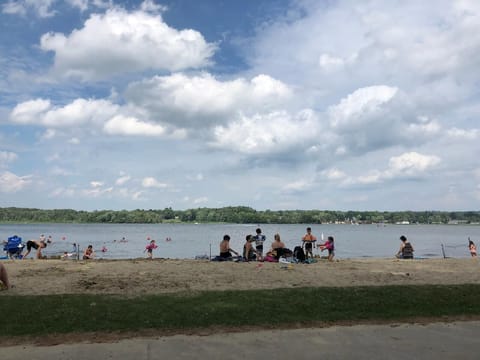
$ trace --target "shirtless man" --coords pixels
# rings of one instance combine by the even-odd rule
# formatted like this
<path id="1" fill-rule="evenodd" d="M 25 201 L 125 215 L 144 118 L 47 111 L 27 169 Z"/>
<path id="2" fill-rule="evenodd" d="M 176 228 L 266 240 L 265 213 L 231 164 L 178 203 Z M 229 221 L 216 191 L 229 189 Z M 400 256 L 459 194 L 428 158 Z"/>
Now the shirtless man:
<path id="1" fill-rule="evenodd" d="M 43 258 L 42 257 L 41 249 L 45 248 L 48 246 L 47 245 L 44 241 L 32 240 L 28 240 L 26 244 L 27 251 L 26 254 L 21 258 L 25 259 L 29 254 L 32 248 L 33 248 L 38 251 L 36 253 L 36 258 L 39 259 Z"/>
<path id="2" fill-rule="evenodd" d="M 302 237 L 303 245 L 304 245 L 306 258 L 308 258 L 308 254 L 310 254 L 313 259 L 313 243 L 316 242 L 317 238 L 313 235 L 311 233 L 311 228 L 309 227 L 307 227 L 307 233 Z"/>
<path id="3" fill-rule="evenodd" d="M 83 260 L 85 260 L 94 259 L 95 255 L 92 244 L 91 246 L 90 244 L 85 250 L 83 256 Z"/>
<path id="4" fill-rule="evenodd" d="M 230 242 L 229 244 L 230 238 L 230 236 L 228 235 L 224 235 L 222 242 L 220 244 L 220 257 L 224 258 L 228 258 L 232 257 L 232 256 L 231 252 L 235 253 L 238 257 L 239 254 L 237 252 L 230 248 Z"/>

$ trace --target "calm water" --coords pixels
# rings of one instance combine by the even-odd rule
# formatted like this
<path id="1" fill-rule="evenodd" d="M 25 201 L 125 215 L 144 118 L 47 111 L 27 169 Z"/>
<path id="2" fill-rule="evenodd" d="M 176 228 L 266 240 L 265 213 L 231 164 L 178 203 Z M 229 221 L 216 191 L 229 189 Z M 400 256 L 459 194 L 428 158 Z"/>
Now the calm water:
<path id="1" fill-rule="evenodd" d="M 59 255 L 66 251 L 71 253 L 74 243 L 79 244 L 82 250 L 90 244 L 94 246 L 98 258 L 117 259 L 145 257 L 144 250 L 149 238 L 155 239 L 159 247 L 153 253 L 156 258 L 193 258 L 198 255 L 210 255 L 210 247 L 212 255 L 218 255 L 219 244 L 224 234 L 231 235 L 231 247 L 241 253 L 246 234 L 255 234 L 256 225 L 226 224 L 157 224 L 153 225 L 123 224 L 18 224 L 0 225 L 0 241 L 15 234 L 23 238 L 24 242 L 30 239 L 38 239 L 41 234 L 52 236 L 53 242 L 43 251 L 47 255 Z M 323 233 L 325 238 L 330 235 L 335 237 L 336 254 L 337 258 L 391 257 L 397 252 L 400 245 L 399 236 L 404 234 L 411 241 L 415 249 L 415 256 L 428 258 L 442 257 L 442 243 L 448 257 L 469 257 L 467 245 L 469 236 L 476 244 L 480 243 L 480 226 L 458 225 L 389 225 L 385 226 L 369 225 L 312 225 L 312 232 L 320 240 Z M 268 248 L 275 233 L 279 233 L 289 249 L 301 244 L 301 238 L 305 233 L 306 225 L 261 225 L 260 226 L 267 237 Z M 118 242 L 124 237 L 128 242 Z M 99 251 L 106 246 L 107 252 Z M 171 242 L 165 239 L 171 237 Z"/>

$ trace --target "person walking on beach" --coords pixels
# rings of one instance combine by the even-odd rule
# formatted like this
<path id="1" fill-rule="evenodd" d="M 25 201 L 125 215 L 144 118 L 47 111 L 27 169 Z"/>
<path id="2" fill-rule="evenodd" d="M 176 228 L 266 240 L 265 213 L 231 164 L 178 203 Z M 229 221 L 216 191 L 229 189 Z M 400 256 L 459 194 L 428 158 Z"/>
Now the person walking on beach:
<path id="1" fill-rule="evenodd" d="M 262 261 L 263 259 L 263 244 L 266 240 L 266 236 L 262 234 L 262 230 L 259 228 L 256 229 L 256 234 L 253 238 L 255 242 L 257 255 L 257 259 L 258 261 Z"/>
<path id="2" fill-rule="evenodd" d="M 36 253 L 36 257 L 37 259 L 41 259 L 42 258 L 42 254 L 41 249 L 45 248 L 48 246 L 47 245 L 44 241 L 32 240 L 28 240 L 26 244 L 27 251 L 25 255 L 22 256 L 22 259 L 24 259 L 28 256 L 31 251 L 32 247 L 33 248 L 37 251 Z"/>
<path id="3" fill-rule="evenodd" d="M 232 257 L 232 256 L 231 252 L 235 253 L 238 257 L 240 255 L 234 250 L 230 248 L 230 242 L 229 244 L 230 238 L 230 236 L 226 234 L 227 235 L 224 235 L 223 239 L 220 244 L 220 257 L 223 258 L 227 259 Z"/>
<path id="4" fill-rule="evenodd" d="M 404 235 L 400 236 L 400 238 L 402 242 L 400 248 L 396 255 L 397 258 L 406 259 L 413 259 L 413 254 L 414 250 L 412 245 L 411 244 Z"/>
<path id="5" fill-rule="evenodd" d="M 158 246 L 156 244 L 154 239 L 153 238 L 147 246 L 146 245 L 145 251 L 147 251 L 147 256 L 149 259 L 153 259 L 153 250 L 157 248 Z"/>
<path id="6" fill-rule="evenodd" d="M 317 238 L 311 233 L 311 228 L 307 227 L 306 231 L 308 232 L 302 237 L 303 246 L 305 251 L 306 258 L 308 259 L 308 255 L 309 253 L 313 259 L 313 243 L 316 242 Z"/>
<path id="7" fill-rule="evenodd" d="M 7 271 L 5 267 L 1 262 L 0 265 L 0 289 L 7 289 L 7 290 L 11 287 L 9 281 Z"/>
<path id="8" fill-rule="evenodd" d="M 333 258 L 335 254 L 334 251 L 334 240 L 333 236 L 328 236 L 327 240 L 324 244 L 318 245 L 322 252 L 325 250 L 328 250 L 328 259 L 329 261 L 333 261 Z"/>
<path id="9" fill-rule="evenodd" d="M 476 245 L 475 245 L 473 241 L 469 239 L 468 238 L 469 242 L 469 250 L 472 257 L 476 257 L 477 255 Z"/>
<path id="10" fill-rule="evenodd" d="M 83 260 L 87 260 L 94 259 L 95 255 L 92 244 L 91 246 L 90 244 L 85 250 L 83 256 Z"/>

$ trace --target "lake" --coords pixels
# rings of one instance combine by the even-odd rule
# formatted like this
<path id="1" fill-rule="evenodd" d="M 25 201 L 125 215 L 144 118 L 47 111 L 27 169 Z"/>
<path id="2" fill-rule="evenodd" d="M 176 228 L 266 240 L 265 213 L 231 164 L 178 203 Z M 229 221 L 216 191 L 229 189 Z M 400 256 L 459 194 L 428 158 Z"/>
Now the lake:
<path id="1" fill-rule="evenodd" d="M 53 242 L 42 252 L 50 256 L 72 251 L 74 243 L 80 244 L 82 251 L 91 243 L 96 251 L 97 258 L 114 259 L 123 259 L 145 257 L 144 250 L 149 238 L 156 240 L 158 247 L 152 254 L 157 258 L 167 258 L 190 259 L 200 255 L 210 255 L 210 249 L 213 256 L 218 255 L 219 244 L 225 233 L 231 236 L 231 248 L 241 253 L 246 234 L 255 234 L 255 229 L 259 226 L 267 237 L 266 247 L 269 248 L 275 233 L 279 233 L 288 248 L 292 249 L 301 243 L 301 237 L 305 234 L 307 225 L 303 224 L 262 224 L 258 225 L 244 224 L 0 224 L 0 240 L 6 240 L 9 236 L 18 235 L 25 241 L 39 238 L 41 234 L 52 236 Z M 311 225 L 313 234 L 320 240 L 322 235 L 335 237 L 336 258 L 393 257 L 400 245 L 399 236 L 404 235 L 413 243 L 416 257 L 435 258 L 443 257 L 442 243 L 447 257 L 469 257 L 468 246 L 468 236 L 476 243 L 480 243 L 480 226 L 470 225 L 350 225 L 325 224 L 327 225 Z M 106 252 L 101 252 L 101 248 L 106 248 Z M 127 242 L 120 242 L 123 237 Z"/>

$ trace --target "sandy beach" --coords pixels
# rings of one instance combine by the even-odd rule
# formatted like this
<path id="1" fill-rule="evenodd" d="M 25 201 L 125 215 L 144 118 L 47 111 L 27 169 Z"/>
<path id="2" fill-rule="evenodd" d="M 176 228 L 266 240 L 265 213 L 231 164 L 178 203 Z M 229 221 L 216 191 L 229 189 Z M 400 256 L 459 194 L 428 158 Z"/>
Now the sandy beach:
<path id="1" fill-rule="evenodd" d="M 436 284 L 480 284 L 480 262 L 476 259 L 438 259 L 416 260 L 380 259 L 343 259 L 331 262 L 322 259 L 312 264 L 300 264 L 260 263 L 211 262 L 204 260 L 143 259 L 78 261 L 70 260 L 20 260 L 3 262 L 8 271 L 10 280 L 14 287 L 8 291 L 2 291 L 1 295 L 100 294 L 116 294 L 131 297 L 154 294 L 214 290 L 238 290 L 306 287 L 325 287 Z"/>

